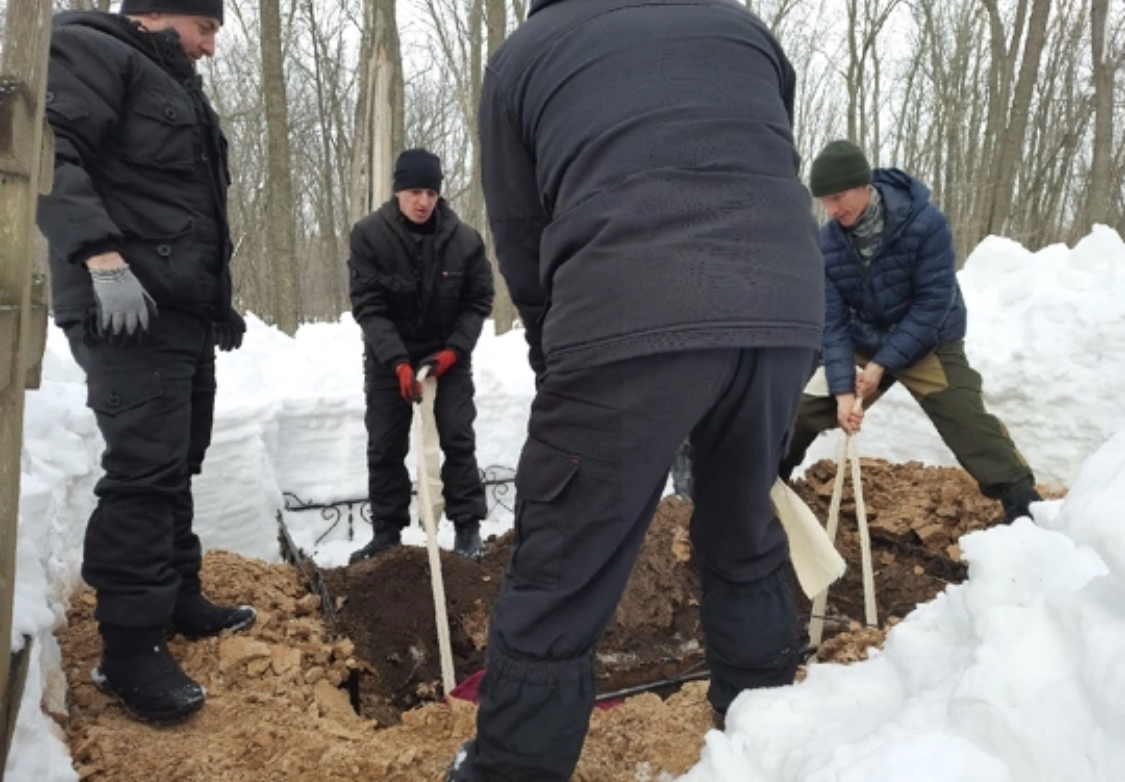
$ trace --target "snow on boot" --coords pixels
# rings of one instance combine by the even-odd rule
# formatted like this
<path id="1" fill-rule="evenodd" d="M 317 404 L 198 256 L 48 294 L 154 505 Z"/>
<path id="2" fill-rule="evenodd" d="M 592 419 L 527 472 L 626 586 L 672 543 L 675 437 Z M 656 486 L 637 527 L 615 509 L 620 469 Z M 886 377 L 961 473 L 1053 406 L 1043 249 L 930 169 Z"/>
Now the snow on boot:
<path id="1" fill-rule="evenodd" d="M 181 593 L 177 598 L 170 626 L 172 634 L 178 633 L 191 640 L 217 635 L 226 630 L 238 632 L 252 626 L 256 620 L 256 610 L 249 605 L 231 606 L 217 606 L 199 593 Z"/>
<path id="2" fill-rule="evenodd" d="M 374 537 L 369 543 L 351 554 L 349 558 L 349 564 L 353 564 L 372 557 L 393 547 L 401 545 L 401 531 L 398 527 L 380 525 L 376 524 Z"/>
<path id="3" fill-rule="evenodd" d="M 206 700 L 206 692 L 200 685 L 185 674 L 167 649 L 162 628 L 140 630 L 103 626 L 101 630 L 106 647 L 101 662 L 92 672 L 92 679 L 100 690 L 117 698 L 126 710 L 140 720 L 156 723 L 168 723 L 183 720 L 201 708 Z"/>
<path id="4" fill-rule="evenodd" d="M 474 561 L 479 561 L 483 555 L 483 546 L 480 534 L 480 523 L 477 519 L 469 522 L 455 523 L 455 538 L 453 550 L 456 554 Z"/>

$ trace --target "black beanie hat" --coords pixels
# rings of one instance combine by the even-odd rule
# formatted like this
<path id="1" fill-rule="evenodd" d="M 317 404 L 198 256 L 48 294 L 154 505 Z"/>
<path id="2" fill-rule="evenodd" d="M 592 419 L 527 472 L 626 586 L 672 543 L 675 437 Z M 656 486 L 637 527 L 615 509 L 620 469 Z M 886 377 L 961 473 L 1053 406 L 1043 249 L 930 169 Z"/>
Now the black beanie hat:
<path id="1" fill-rule="evenodd" d="M 438 156 L 424 149 L 416 148 L 403 151 L 397 159 L 394 170 L 393 191 L 397 192 L 419 188 L 429 189 L 440 193 L 443 177 L 440 160 Z"/>
<path id="2" fill-rule="evenodd" d="M 223 0 L 122 0 L 120 14 L 142 14 L 154 12 L 160 12 L 214 18 L 223 23 Z"/>
<path id="3" fill-rule="evenodd" d="M 812 162 L 810 177 L 810 191 L 815 198 L 831 195 L 872 183 L 872 169 L 863 151 L 854 143 L 844 140 L 837 140 L 829 143 Z"/>

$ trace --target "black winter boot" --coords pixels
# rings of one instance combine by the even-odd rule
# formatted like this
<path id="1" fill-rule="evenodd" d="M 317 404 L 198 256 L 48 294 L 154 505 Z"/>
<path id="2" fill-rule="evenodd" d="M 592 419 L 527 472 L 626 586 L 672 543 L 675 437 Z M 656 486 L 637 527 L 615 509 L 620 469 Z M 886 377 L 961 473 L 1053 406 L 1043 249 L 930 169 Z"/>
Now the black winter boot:
<path id="1" fill-rule="evenodd" d="M 397 527 L 391 525 L 381 524 L 376 522 L 373 538 L 369 543 L 351 554 L 349 558 L 349 564 L 353 564 L 372 557 L 393 547 L 401 545 L 401 530 Z"/>
<path id="2" fill-rule="evenodd" d="M 1003 493 L 1000 498 L 1004 511 L 1006 523 L 1011 524 L 1017 519 L 1023 517 L 1030 517 L 1030 503 L 1042 501 L 1042 497 L 1034 487 L 1018 486 L 1010 489 Z"/>
<path id="3" fill-rule="evenodd" d="M 200 709 L 207 697 L 204 689 L 184 673 L 167 649 L 163 628 L 133 629 L 102 625 L 100 629 L 104 643 L 103 661 L 92 670 L 92 679 L 99 689 L 118 698 L 126 710 L 141 720 L 158 723 L 175 722 L 184 719 Z"/>
<path id="4" fill-rule="evenodd" d="M 445 782 L 464 782 L 469 779 L 464 763 L 468 755 L 473 740 L 470 739 L 462 744 L 458 749 L 448 767 L 445 779 Z"/>
<path id="5" fill-rule="evenodd" d="M 191 640 L 217 635 L 226 630 L 237 632 L 252 626 L 256 620 L 256 610 L 249 605 L 231 606 L 217 606 L 201 594 L 193 592 L 187 593 L 181 592 L 177 598 L 169 628 L 171 636 L 178 633 Z"/>
<path id="6" fill-rule="evenodd" d="M 473 519 L 465 521 L 455 521 L 455 538 L 453 550 L 456 554 L 474 561 L 478 561 L 482 558 L 484 550 L 480 534 L 480 520 Z"/>

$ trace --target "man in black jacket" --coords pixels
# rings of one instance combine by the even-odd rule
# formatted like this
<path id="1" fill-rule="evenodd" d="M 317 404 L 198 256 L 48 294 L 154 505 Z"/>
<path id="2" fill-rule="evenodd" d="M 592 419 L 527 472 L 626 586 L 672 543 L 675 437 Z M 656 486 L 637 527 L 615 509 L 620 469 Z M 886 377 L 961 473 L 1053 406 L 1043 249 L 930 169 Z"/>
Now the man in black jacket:
<path id="1" fill-rule="evenodd" d="M 811 374 L 823 324 L 822 268 L 808 191 L 801 185 L 791 128 L 795 73 L 762 21 L 731 0 L 534 0 L 529 18 L 490 59 L 479 111 L 484 189 L 500 266 L 525 326 L 538 387 L 516 476 L 515 546 L 510 567 L 492 614 L 476 735 L 450 767 L 450 780 L 544 782 L 568 780 L 579 758 L 595 696 L 594 650 L 617 605 L 662 492 L 676 448 L 689 436 L 694 459 L 692 542 L 702 579 L 701 613 L 711 674 L 709 699 L 719 719 L 742 689 L 790 684 L 798 663 L 797 607 L 786 569 L 789 546 L 768 496 L 803 387 Z"/>
<path id="2" fill-rule="evenodd" d="M 406 465 L 413 403 L 422 397 L 416 374 L 426 365 L 438 382 L 434 413 L 444 460 L 441 471 L 446 515 L 455 526 L 454 552 L 475 560 L 481 556 L 480 522 L 487 513 L 484 491 L 477 466 L 473 425 L 476 415 L 470 357 L 491 308 L 493 293 L 492 275 L 480 235 L 461 221 L 440 195 L 443 176 L 439 158 L 424 149 L 410 149 L 399 155 L 394 172 L 394 198 L 353 226 L 349 262 L 353 313 L 365 336 L 365 379 L 369 490 L 374 530 L 373 540 L 350 556 L 355 563 L 401 543 L 401 530 L 408 525 L 411 484 Z"/>
<path id="3" fill-rule="evenodd" d="M 106 444 L 97 505 L 86 530 L 82 576 L 97 592 L 96 614 L 105 649 L 94 680 L 142 720 L 169 721 L 185 717 L 201 707 L 206 695 L 169 654 L 165 641 L 168 631 L 195 638 L 248 627 L 256 617 L 252 607 L 217 607 L 203 596 L 200 583 L 201 545 L 193 530 L 192 475 L 199 473 L 211 435 L 215 390 L 215 346 L 227 351 L 239 347 L 246 326 L 232 306 L 228 263 L 232 251 L 226 214 L 227 145 L 194 68 L 199 58 L 212 55 L 223 18 L 222 0 L 123 0 L 120 16 L 89 11 L 64 13 L 55 17 L 45 107 L 56 138 L 54 188 L 39 204 L 39 227 L 49 241 L 53 312 L 87 378 L 88 400 Z"/>

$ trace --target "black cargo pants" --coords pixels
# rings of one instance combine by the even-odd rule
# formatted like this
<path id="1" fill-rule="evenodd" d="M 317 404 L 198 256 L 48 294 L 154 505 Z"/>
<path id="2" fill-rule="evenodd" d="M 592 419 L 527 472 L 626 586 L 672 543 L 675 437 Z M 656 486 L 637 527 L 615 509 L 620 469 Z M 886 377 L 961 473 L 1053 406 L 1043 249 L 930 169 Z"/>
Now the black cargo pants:
<path id="1" fill-rule="evenodd" d="M 165 309 L 152 322 L 141 344 L 111 345 L 78 322 L 65 328 L 73 356 L 86 374 L 89 407 L 93 410 L 105 444 L 102 460 L 104 475 L 94 487 L 98 502 L 86 528 L 82 577 L 97 593 L 96 618 L 100 623 L 134 629 L 161 627 L 169 621 L 179 591 L 199 591 L 201 543 L 193 531 L 192 475 L 199 474 L 211 437 L 216 389 L 214 343 L 210 318 Z"/>
<path id="2" fill-rule="evenodd" d="M 568 372 L 547 372 L 534 402 L 516 479 L 515 543 L 510 567 L 490 619 L 490 632 L 475 740 L 453 778 L 475 782 L 564 782 L 570 778 L 582 749 L 595 696 L 594 649 L 614 613 L 663 490 L 676 449 L 689 434 L 694 454 L 694 511 L 689 532 L 702 575 L 701 614 L 711 672 L 710 703 L 723 713 L 740 690 L 791 683 L 797 664 L 798 625 L 794 591 L 787 576 L 788 544 L 768 495 L 802 392 L 815 364 L 813 349 L 704 350 L 644 357 Z"/>
<path id="3" fill-rule="evenodd" d="M 410 522 L 411 479 L 405 461 L 409 450 L 414 408 L 401 397 L 397 376 L 393 371 L 367 356 L 365 360 L 365 376 L 368 484 L 368 493 L 373 521 L 376 526 L 383 525 L 405 528 Z M 441 470 L 446 517 L 454 521 L 481 520 L 487 515 L 486 499 L 476 459 L 474 425 L 476 414 L 471 364 L 468 360 L 457 363 L 437 379 L 438 391 L 434 406 L 434 416 L 443 457 Z"/>

